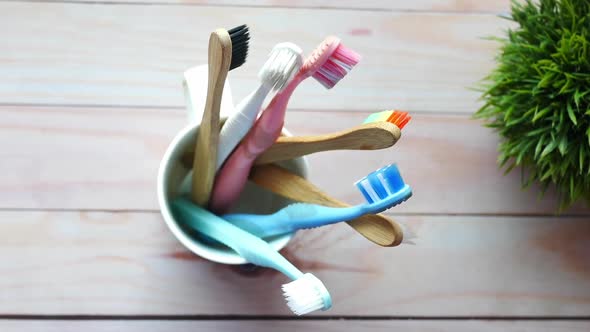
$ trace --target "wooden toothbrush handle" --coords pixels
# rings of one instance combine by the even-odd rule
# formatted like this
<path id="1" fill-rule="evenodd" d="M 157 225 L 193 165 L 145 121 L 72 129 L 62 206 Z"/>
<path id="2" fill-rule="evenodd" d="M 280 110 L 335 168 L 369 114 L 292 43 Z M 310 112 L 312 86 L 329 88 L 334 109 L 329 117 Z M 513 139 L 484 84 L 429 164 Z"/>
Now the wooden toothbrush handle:
<path id="1" fill-rule="evenodd" d="M 230 67 L 232 51 L 232 43 L 228 32 L 223 29 L 218 29 L 212 33 L 209 40 L 208 57 L 208 87 L 206 103 L 199 131 L 198 131 L 193 160 L 193 167 L 192 188 L 191 195 L 193 202 L 203 207 L 207 207 L 215 178 L 218 145 L 220 126 L 220 111 L 221 99 L 226 78 Z"/>
<path id="2" fill-rule="evenodd" d="M 348 205 L 329 196 L 307 180 L 279 166 L 272 164 L 254 166 L 250 172 L 249 179 L 258 185 L 277 194 L 296 201 L 323 205 L 335 207 L 347 207 Z M 393 220 L 380 214 L 372 214 L 370 215 L 365 215 L 347 222 L 350 226 L 366 238 L 371 241 L 381 246 L 388 247 L 392 247 L 401 244 L 403 237 L 403 233 L 401 227 Z"/>
<path id="3" fill-rule="evenodd" d="M 401 131 L 395 125 L 388 122 L 378 122 L 365 124 L 346 130 L 334 133 L 314 136 L 292 137 L 281 137 L 254 162 L 258 165 L 287 160 L 307 155 L 318 152 L 334 150 L 372 150 L 388 148 L 395 144 L 401 135 Z"/>

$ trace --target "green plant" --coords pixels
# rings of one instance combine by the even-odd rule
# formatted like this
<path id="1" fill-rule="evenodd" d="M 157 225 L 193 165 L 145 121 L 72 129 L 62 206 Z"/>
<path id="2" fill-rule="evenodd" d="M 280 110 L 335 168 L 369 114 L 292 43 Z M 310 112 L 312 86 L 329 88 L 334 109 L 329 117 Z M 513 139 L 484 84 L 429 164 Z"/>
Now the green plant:
<path id="1" fill-rule="evenodd" d="M 485 104 L 475 113 L 474 118 L 487 120 L 485 126 L 494 128 L 501 137 L 498 160 L 500 167 L 507 167 L 506 174 L 519 165 L 523 172 L 522 183 L 525 188 L 534 183 L 540 184 L 544 195 L 548 187 L 554 186 L 559 196 L 561 211 L 579 200 L 590 203 L 590 0 L 527 0 L 523 2 L 512 2 L 511 15 L 506 18 L 516 24 L 515 28 L 507 30 L 507 36 L 490 38 L 501 43 L 500 52 L 496 59 L 497 65 L 483 81 L 479 89 Z"/>

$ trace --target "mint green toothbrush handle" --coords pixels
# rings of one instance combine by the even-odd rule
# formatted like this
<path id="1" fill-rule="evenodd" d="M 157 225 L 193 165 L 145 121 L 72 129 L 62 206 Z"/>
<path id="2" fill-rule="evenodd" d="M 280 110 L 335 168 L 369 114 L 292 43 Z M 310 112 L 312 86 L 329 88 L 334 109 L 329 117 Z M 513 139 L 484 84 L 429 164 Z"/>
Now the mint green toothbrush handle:
<path id="1" fill-rule="evenodd" d="M 271 236 L 293 232 L 302 229 L 306 229 L 318 227 L 339 222 L 351 220 L 365 214 L 371 205 L 365 204 L 347 207 L 331 207 L 308 203 L 294 203 L 270 215 L 242 214 L 227 214 L 223 216 L 228 222 L 257 236 L 264 238 Z"/>
<path id="2" fill-rule="evenodd" d="M 185 197 L 178 197 L 171 202 L 173 208 L 184 223 L 199 232 L 224 244 L 231 248 L 250 263 L 257 265 L 275 269 L 283 273 L 293 280 L 300 278 L 304 274 L 292 264 L 265 241 L 235 226 L 214 214 L 192 203 Z"/>

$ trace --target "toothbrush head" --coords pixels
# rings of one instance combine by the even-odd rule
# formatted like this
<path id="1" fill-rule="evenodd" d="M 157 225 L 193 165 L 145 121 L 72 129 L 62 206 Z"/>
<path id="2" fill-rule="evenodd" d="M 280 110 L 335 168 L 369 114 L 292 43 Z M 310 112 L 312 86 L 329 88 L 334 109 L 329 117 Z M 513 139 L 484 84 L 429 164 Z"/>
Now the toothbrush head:
<path id="1" fill-rule="evenodd" d="M 289 283 L 282 286 L 283 294 L 291 311 L 297 315 L 303 315 L 320 309 L 323 311 L 328 310 L 332 305 L 331 297 L 328 291 L 322 282 L 311 273 L 305 273 L 299 278 Z"/>
<path id="2" fill-rule="evenodd" d="M 330 36 L 323 41 L 304 62 L 301 72 L 307 75 L 311 75 L 327 89 L 332 89 L 360 60 L 361 56 L 351 49 L 344 46 L 338 37 Z"/>
<path id="3" fill-rule="evenodd" d="M 290 42 L 286 42 L 275 45 L 271 51 L 268 59 L 259 72 L 258 76 L 262 83 L 273 88 L 274 90 L 281 91 L 300 69 L 303 63 L 303 51 L 296 45 Z"/>
<path id="4" fill-rule="evenodd" d="M 383 111 L 374 113 L 370 115 L 364 120 L 364 124 L 368 123 L 377 122 L 389 122 L 397 126 L 400 130 L 411 120 L 411 116 L 406 112 L 395 110 L 389 110 L 387 111 Z"/>
<path id="5" fill-rule="evenodd" d="M 230 66 L 230 71 L 244 64 L 246 60 L 248 52 L 250 35 L 249 37 L 249 30 L 248 26 L 244 24 L 234 28 L 227 31 L 231 39 L 232 45 L 232 54 Z"/>
<path id="6" fill-rule="evenodd" d="M 366 176 L 355 183 L 357 187 L 361 192 L 368 203 L 377 205 L 380 211 L 388 209 L 410 198 L 412 194 L 412 190 L 404 181 L 400 174 L 399 170 L 395 164 L 390 164 L 375 171 Z"/>

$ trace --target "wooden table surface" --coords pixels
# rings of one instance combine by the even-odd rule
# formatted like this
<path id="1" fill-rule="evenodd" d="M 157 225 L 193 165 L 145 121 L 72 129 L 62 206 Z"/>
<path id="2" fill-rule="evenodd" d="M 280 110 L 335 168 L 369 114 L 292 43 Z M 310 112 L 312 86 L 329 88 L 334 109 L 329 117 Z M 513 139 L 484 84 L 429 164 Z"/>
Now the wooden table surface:
<path id="1" fill-rule="evenodd" d="M 472 87 L 492 69 L 498 45 L 484 37 L 503 32 L 511 23 L 498 17 L 509 10 L 509 0 L 258 1 L 100 0 L 0 1 L 0 331 L 180 331 L 187 330 L 244 331 L 356 330 L 455 331 L 590 331 L 590 209 L 578 206 L 559 216 L 554 193 L 538 200 L 538 189 L 521 191 L 519 171 L 506 175 L 496 165 L 498 136 L 470 117 L 482 102 Z M 356 125 L 372 112 L 392 108 L 407 110 L 414 116 L 395 148 L 374 152 L 328 152 L 309 156 L 312 181 L 338 198 L 353 203 L 362 200 L 350 183 L 386 163 L 397 162 L 414 190 L 413 198 L 388 213 L 418 234 L 415 244 L 383 249 L 370 243 L 343 224 L 299 233 L 282 253 L 303 270 L 317 274 L 329 287 L 335 304 L 331 310 L 295 319 L 284 304 L 279 290 L 285 276 L 271 271 L 222 266 L 205 261 L 185 250 L 167 229 L 159 213 L 156 197 L 156 177 L 159 161 L 173 136 L 186 124 L 181 82 L 183 70 L 206 62 L 208 33 L 218 27 L 231 27 L 244 23 L 251 27 L 251 51 L 246 65 L 229 73 L 235 100 L 243 98 L 257 83 L 256 74 L 275 42 L 294 41 L 307 53 L 326 36 L 333 33 L 363 56 L 361 63 L 331 91 L 308 79 L 292 97 L 285 127 L 295 134 L 320 134 Z"/>

